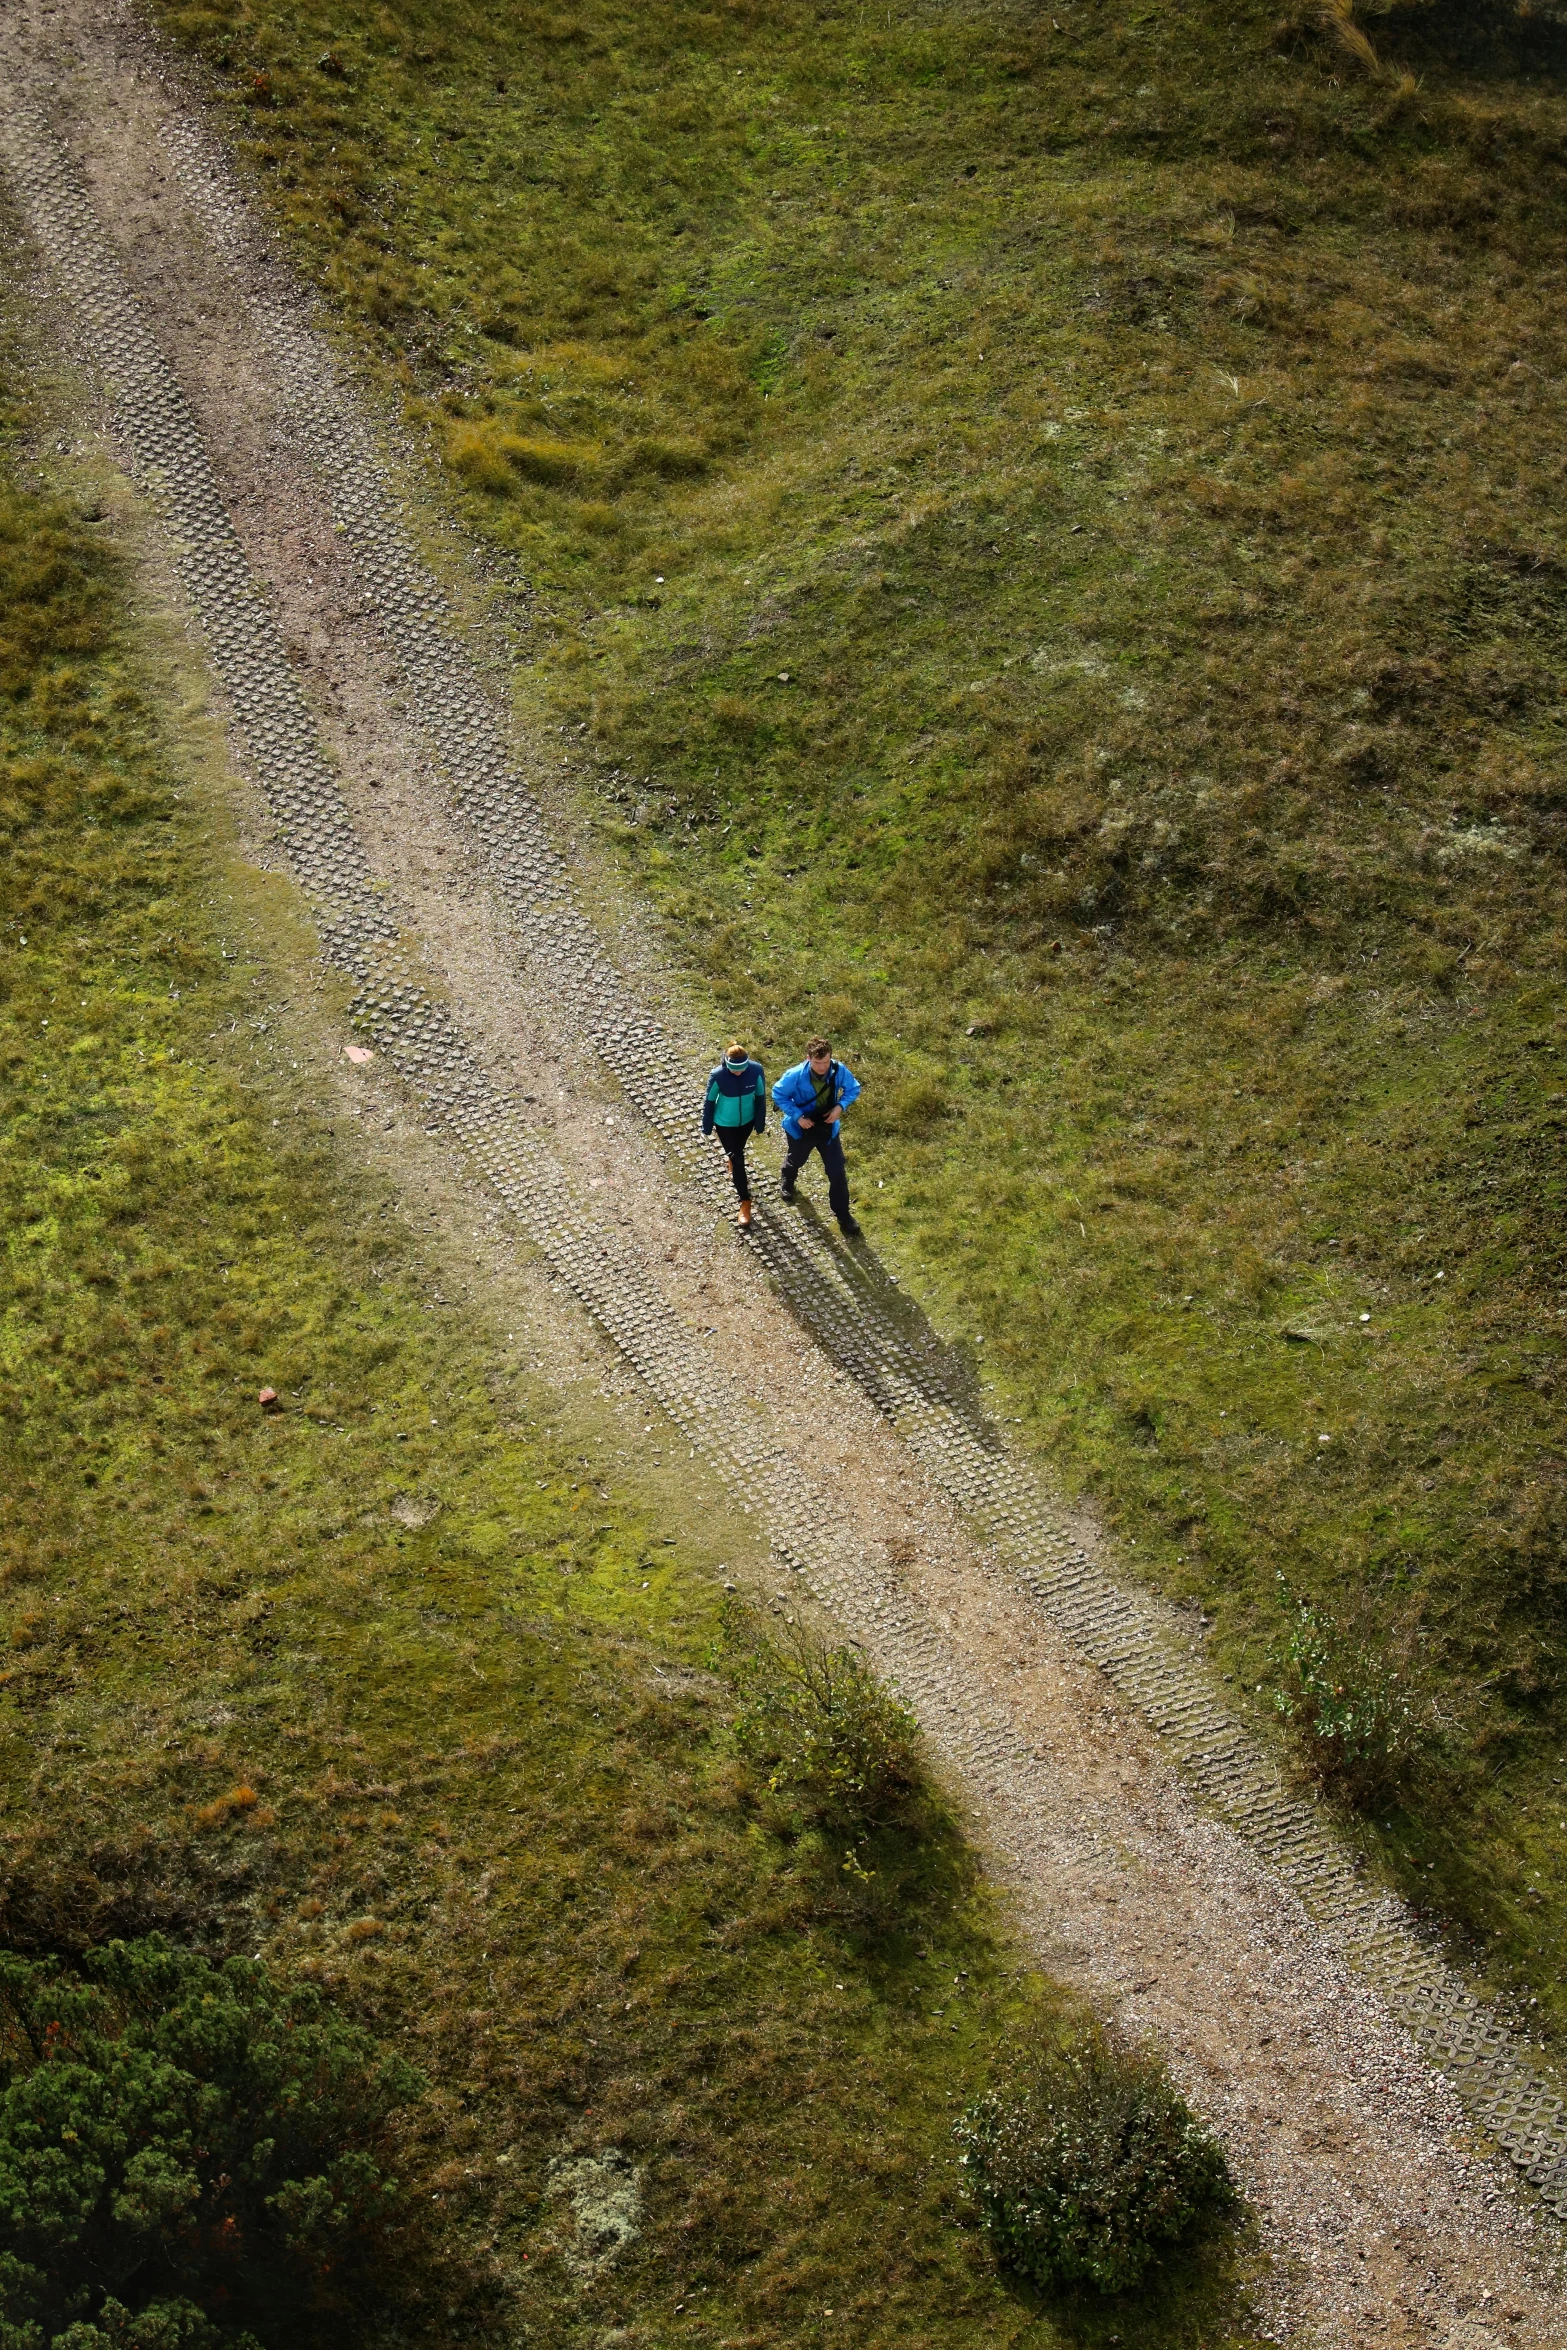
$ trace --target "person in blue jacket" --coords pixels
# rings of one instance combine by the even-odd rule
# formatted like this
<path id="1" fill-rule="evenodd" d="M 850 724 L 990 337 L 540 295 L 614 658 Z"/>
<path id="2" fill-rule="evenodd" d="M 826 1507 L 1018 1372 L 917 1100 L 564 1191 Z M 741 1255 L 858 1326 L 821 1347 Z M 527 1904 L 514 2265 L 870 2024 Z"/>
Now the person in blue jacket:
<path id="1" fill-rule="evenodd" d="M 858 1237 L 861 1228 L 853 1217 L 839 1124 L 842 1112 L 857 1099 L 862 1088 L 845 1065 L 834 1058 L 829 1040 L 819 1035 L 809 1042 L 806 1059 L 785 1072 L 772 1088 L 772 1099 L 782 1115 L 787 1147 L 781 1174 L 781 1195 L 786 1202 L 794 1198 L 797 1179 L 813 1150 L 819 1153 L 828 1178 L 829 1201 L 841 1230 L 849 1237 Z"/>
<path id="2" fill-rule="evenodd" d="M 738 1040 L 731 1040 L 722 1059 L 710 1075 L 702 1116 L 703 1135 L 716 1135 L 728 1156 L 735 1189 L 739 1200 L 738 1221 L 742 1231 L 751 1228 L 752 1206 L 744 1154 L 751 1134 L 765 1131 L 767 1095 L 764 1069 Z"/>

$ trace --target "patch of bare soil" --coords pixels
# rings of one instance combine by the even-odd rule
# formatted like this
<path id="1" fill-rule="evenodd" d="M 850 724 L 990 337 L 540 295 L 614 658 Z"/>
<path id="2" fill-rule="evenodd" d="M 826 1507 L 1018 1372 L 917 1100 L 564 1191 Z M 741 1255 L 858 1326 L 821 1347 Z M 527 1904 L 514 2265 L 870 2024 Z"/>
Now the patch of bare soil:
<path id="1" fill-rule="evenodd" d="M 890 1677 L 917 1688 L 928 1733 L 1043 1968 L 1086 1987 L 1131 2028 L 1154 2036 L 1193 2103 L 1216 2121 L 1279 2258 L 1273 2330 L 1294 2343 L 1553 2348 L 1567 2339 L 1557 2236 L 1478 2146 L 1457 2098 L 1242 1839 L 1201 1811 L 1143 1724 L 972 1536 L 890 1426 L 793 1320 L 549 1000 L 541 1000 L 427 753 L 312 458 L 294 425 L 269 323 L 311 311 L 230 182 L 176 168 L 197 146 L 216 157 L 196 99 L 129 10 L 94 0 L 9 0 L 0 29 L 0 75 L 27 89 L 76 159 L 148 318 L 198 417 L 246 553 L 266 586 L 375 872 L 402 908 L 459 1020 L 600 1215 L 615 1222 L 691 1343 L 709 1352 L 774 1456 L 797 1470 L 805 1523 L 826 1507 L 862 1568 L 844 1607 L 845 1626 Z M 580 1381 L 595 1355 L 439 1139 L 413 1133 L 395 1079 L 383 1066 L 337 1074 L 345 1120 L 373 1151 L 398 1150 L 404 1192 L 441 1221 L 476 1293 Z M 257 862 L 276 858 L 239 775 L 235 798 Z M 651 1449 L 678 1468 L 686 1441 L 648 1414 Z M 322 1012 L 319 1051 L 337 1063 L 347 1035 Z M 544 779 L 545 747 L 520 743 L 519 771 Z M 756 1556 L 753 1528 L 735 1554 Z"/>

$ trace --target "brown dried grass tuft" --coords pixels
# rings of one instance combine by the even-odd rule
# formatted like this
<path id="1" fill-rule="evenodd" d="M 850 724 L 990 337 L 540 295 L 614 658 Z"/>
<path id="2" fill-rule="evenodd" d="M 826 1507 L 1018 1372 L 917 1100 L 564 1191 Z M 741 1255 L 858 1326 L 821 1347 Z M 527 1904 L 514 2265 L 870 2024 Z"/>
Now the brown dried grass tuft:
<path id="1" fill-rule="evenodd" d="M 1387 78 L 1388 72 L 1369 39 L 1354 19 L 1355 0 L 1317 0 L 1317 20 L 1345 53 L 1355 58 L 1375 80 Z"/>

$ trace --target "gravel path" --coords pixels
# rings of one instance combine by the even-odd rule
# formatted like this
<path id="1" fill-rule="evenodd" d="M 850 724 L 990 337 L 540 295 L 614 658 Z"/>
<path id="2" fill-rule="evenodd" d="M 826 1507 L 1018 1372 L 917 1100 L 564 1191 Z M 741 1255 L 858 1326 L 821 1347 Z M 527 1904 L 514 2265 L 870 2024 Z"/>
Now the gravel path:
<path id="1" fill-rule="evenodd" d="M 465 1184 L 487 1196 L 520 1250 L 539 1254 L 640 1378 L 656 1407 L 768 1539 L 784 1590 L 805 1587 L 913 1701 L 1042 1962 L 1157 2038 L 1192 2101 L 1215 2120 L 1279 2256 L 1271 2329 L 1290 2342 L 1559 2346 L 1567 2337 L 1556 2214 L 1567 2214 L 1567 2141 L 1561 2106 L 1496 2020 L 1414 1935 L 1395 1901 L 1366 1891 L 1311 1809 L 1291 1798 L 1217 1699 L 1192 1625 L 1116 1578 L 1091 1527 L 1067 1521 L 988 1422 L 961 1360 L 945 1350 L 867 1248 L 846 1248 L 814 1213 L 764 1203 L 749 1245 L 727 1225 L 725 1176 L 693 1133 L 703 1065 L 641 940 L 626 934 L 613 957 L 546 819 L 562 746 L 519 744 L 413 534 L 398 474 L 274 246 L 253 222 L 189 92 L 126 7 L 10 0 L 0 30 L 0 152 L 44 273 L 67 297 L 87 433 L 105 432 L 158 524 L 228 710 L 235 759 L 271 814 L 257 857 L 292 872 L 308 899 L 327 960 L 354 980 L 357 1031 L 375 1053 L 363 1107 L 400 1095 Z M 454 540 L 436 555 L 457 580 L 468 558 Z"/>

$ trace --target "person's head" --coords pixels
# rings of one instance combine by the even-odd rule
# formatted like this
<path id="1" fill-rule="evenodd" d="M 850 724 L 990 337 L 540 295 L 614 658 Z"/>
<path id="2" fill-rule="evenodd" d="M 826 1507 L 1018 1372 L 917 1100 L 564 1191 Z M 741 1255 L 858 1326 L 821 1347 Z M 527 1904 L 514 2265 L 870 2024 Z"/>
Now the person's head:
<path id="1" fill-rule="evenodd" d="M 825 1072 L 831 1063 L 832 1049 L 829 1039 L 819 1035 L 812 1038 L 807 1045 L 807 1061 L 820 1073 Z"/>
<path id="2" fill-rule="evenodd" d="M 725 1049 L 725 1060 L 736 1067 L 743 1065 L 749 1058 L 748 1049 L 739 1040 L 731 1039 Z"/>

